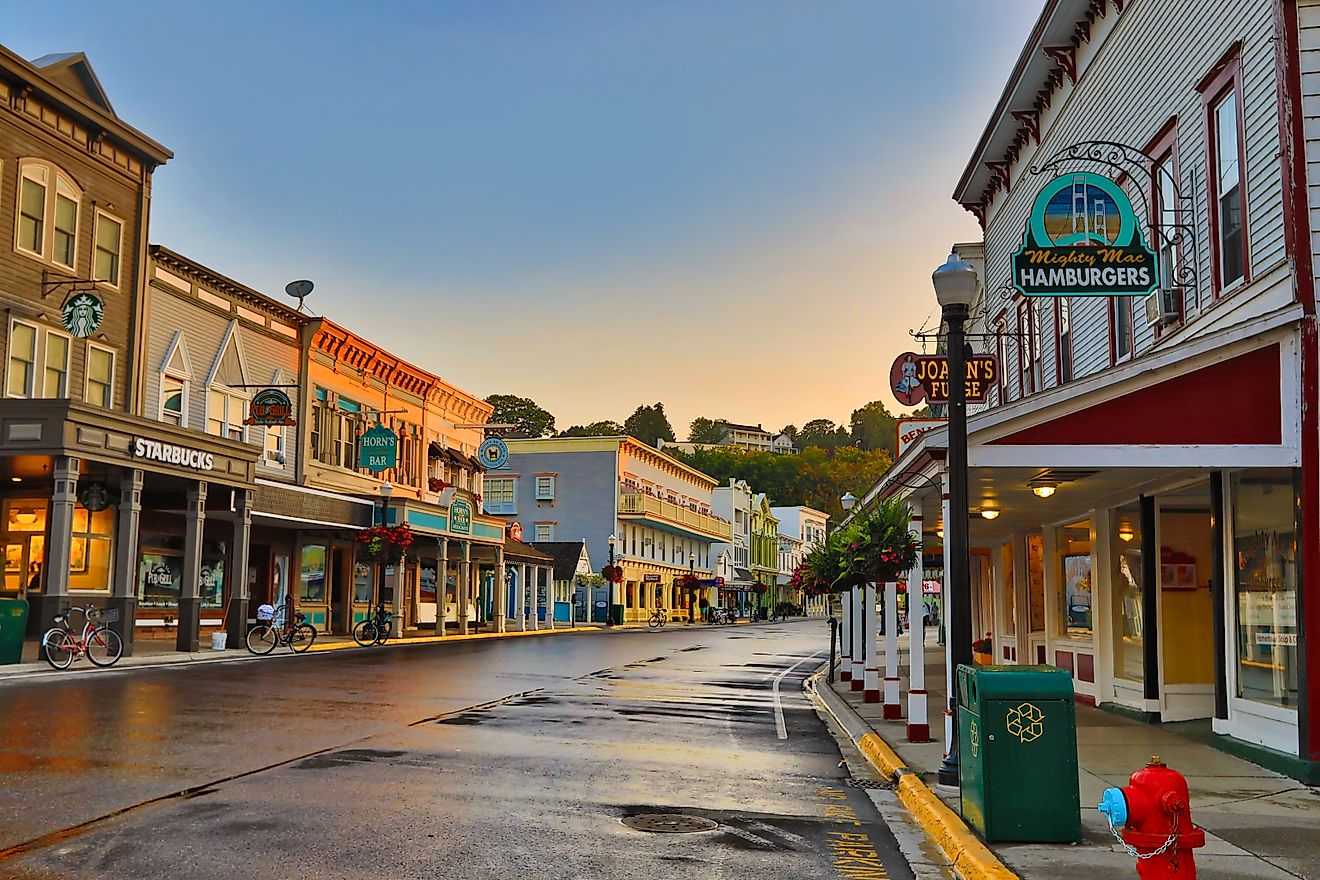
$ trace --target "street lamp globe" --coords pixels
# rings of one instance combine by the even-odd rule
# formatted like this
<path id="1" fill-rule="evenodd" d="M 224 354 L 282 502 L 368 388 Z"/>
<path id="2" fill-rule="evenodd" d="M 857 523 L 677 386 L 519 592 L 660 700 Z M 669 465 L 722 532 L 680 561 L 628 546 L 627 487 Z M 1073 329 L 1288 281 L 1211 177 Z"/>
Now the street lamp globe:
<path id="1" fill-rule="evenodd" d="M 613 548 L 617 541 L 617 535 L 611 534 L 608 538 L 608 543 L 611 548 Z"/>
<path id="2" fill-rule="evenodd" d="M 392 495 L 393 489 L 392 483 L 386 481 L 380 485 L 379 492 L 382 498 L 388 501 Z"/>
<path id="3" fill-rule="evenodd" d="M 978 277 L 975 268 L 954 254 L 950 254 L 946 262 L 933 272 L 932 279 L 939 305 L 943 308 L 954 306 L 970 306 L 974 300 L 978 284 Z"/>
<path id="4" fill-rule="evenodd" d="M 840 499 L 842 507 L 846 511 L 851 511 L 857 503 L 857 498 L 849 491 L 844 494 Z"/>

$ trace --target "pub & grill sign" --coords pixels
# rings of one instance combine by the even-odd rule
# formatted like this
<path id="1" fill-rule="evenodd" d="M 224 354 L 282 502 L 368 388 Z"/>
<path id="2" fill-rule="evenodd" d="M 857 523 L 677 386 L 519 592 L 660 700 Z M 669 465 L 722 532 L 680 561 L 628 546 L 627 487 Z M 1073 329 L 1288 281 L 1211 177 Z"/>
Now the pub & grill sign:
<path id="1" fill-rule="evenodd" d="M 289 395 L 278 389 L 262 389 L 253 396 L 250 405 L 248 418 L 244 420 L 244 425 L 257 426 L 294 426 L 297 422 L 292 418 L 293 406 Z"/>
<path id="2" fill-rule="evenodd" d="M 1059 176 L 1046 185 L 1036 197 L 1029 216 L 1021 249 L 1012 256 L 1012 287 L 1028 296 L 1132 296 L 1148 294 L 1160 286 L 1157 257 L 1146 245 L 1130 199 L 1118 184 L 1099 174 L 1078 172 Z"/>
<path id="3" fill-rule="evenodd" d="M 949 393 L 948 358 L 944 355 L 931 355 L 908 352 L 898 355 L 891 368 L 891 391 L 900 404 L 911 407 L 925 401 L 932 403 L 947 403 Z M 967 359 L 965 384 L 966 400 L 970 403 L 984 403 L 990 389 L 998 382 L 999 366 L 997 357 L 991 354 L 972 354 Z"/>

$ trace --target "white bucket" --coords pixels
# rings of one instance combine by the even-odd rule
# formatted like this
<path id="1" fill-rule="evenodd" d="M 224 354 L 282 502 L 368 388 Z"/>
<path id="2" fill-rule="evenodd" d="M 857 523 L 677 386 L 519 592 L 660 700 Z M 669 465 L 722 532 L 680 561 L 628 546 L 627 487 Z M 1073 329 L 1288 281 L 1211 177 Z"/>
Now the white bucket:
<path id="1" fill-rule="evenodd" d="M 211 640 L 212 649 L 217 651 L 226 650 L 227 632 L 221 630 L 212 633 Z"/>

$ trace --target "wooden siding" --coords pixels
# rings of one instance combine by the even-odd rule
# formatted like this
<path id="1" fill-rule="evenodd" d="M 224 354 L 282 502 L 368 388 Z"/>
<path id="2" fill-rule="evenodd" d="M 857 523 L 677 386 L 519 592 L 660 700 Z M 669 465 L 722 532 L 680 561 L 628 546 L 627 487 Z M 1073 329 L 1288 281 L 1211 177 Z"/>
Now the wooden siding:
<path id="1" fill-rule="evenodd" d="M 1048 174 L 1033 175 L 1029 170 L 1075 143 L 1103 139 L 1142 148 L 1175 116 L 1179 183 L 1186 199 L 1184 217 L 1195 221 L 1199 291 L 1187 292 L 1185 327 L 1164 334 L 1160 345 L 1207 332 L 1286 303 L 1291 293 L 1286 277 L 1274 271 L 1285 265 L 1276 67 L 1272 0 L 1214 0 L 1188 5 L 1148 0 L 1136 0 L 1119 16 L 1106 16 L 1078 53 L 1079 82 L 1074 86 L 1065 85 L 1040 121 L 1041 143 L 1027 146 L 1011 171 L 1011 191 L 997 193 L 988 211 L 985 236 L 985 293 L 973 331 L 993 330 L 992 319 L 1007 308 L 1007 332 L 1017 332 L 1016 303 L 1009 289 L 1011 255 L 1020 247 L 1027 216 L 1037 191 L 1051 178 Z M 1218 303 L 1212 301 L 1207 196 L 1207 132 L 1198 84 L 1236 40 L 1241 43 L 1248 242 L 1252 284 Z M 1073 377 L 1079 378 L 1110 368 L 1109 304 L 1105 298 L 1071 298 Z M 1038 316 L 1044 389 L 1057 385 L 1054 312 L 1051 301 L 1043 300 Z M 1115 304 L 1132 308 L 1136 357 L 1156 346 L 1153 330 L 1145 324 L 1143 298 L 1120 298 Z M 1005 369 L 1011 400 L 1019 397 L 1017 338 L 1005 338 Z M 978 340 L 978 350 L 995 351 L 995 339 Z M 1320 163 L 1319 145 L 1308 154 Z M 1148 200 L 1148 193 L 1134 193 L 1134 199 Z M 1320 48 L 1320 31 L 1312 42 Z"/>
<path id="2" fill-rule="evenodd" d="M 1313 265 L 1320 266 L 1320 0 L 1298 0 L 1300 62 L 1307 185 Z"/>

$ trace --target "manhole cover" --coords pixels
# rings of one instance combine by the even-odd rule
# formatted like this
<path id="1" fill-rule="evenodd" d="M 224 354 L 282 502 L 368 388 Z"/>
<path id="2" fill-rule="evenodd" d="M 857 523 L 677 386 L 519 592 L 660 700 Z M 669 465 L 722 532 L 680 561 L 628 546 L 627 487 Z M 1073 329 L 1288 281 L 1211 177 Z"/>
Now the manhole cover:
<path id="1" fill-rule="evenodd" d="M 657 833 L 689 833 L 713 830 L 718 827 L 718 823 L 705 818 L 679 814 L 644 814 L 623 818 L 622 823 L 636 830 Z"/>

